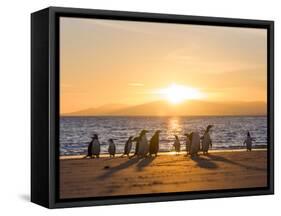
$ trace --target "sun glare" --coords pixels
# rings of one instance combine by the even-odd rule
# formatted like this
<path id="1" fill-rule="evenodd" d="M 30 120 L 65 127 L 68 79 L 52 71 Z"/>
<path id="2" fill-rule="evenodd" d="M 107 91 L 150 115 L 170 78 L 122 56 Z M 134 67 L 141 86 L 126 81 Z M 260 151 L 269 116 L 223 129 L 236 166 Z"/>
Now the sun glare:
<path id="1" fill-rule="evenodd" d="M 178 104 L 186 100 L 195 99 L 199 99 L 203 96 L 201 92 L 197 89 L 190 87 L 174 84 L 172 84 L 166 88 L 160 90 L 160 94 L 162 94 L 168 102 L 172 103 L 173 104 Z"/>

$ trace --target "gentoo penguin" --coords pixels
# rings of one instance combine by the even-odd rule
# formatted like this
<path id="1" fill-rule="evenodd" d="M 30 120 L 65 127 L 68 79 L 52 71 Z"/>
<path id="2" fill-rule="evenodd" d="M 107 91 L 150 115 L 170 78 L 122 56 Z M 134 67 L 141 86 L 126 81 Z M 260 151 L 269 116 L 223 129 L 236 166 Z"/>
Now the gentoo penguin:
<path id="1" fill-rule="evenodd" d="M 177 135 L 175 135 L 175 138 L 174 145 L 176 153 L 179 154 L 181 145 L 180 142 L 180 141 Z"/>
<path id="2" fill-rule="evenodd" d="M 108 152 L 110 156 L 111 157 L 115 157 L 116 149 L 116 147 L 114 143 L 113 139 L 109 139 L 108 142 L 109 143 Z"/>
<path id="3" fill-rule="evenodd" d="M 186 137 L 186 149 L 187 155 L 190 154 L 191 141 L 190 134 L 187 133 L 183 135 L 187 136 Z"/>
<path id="4" fill-rule="evenodd" d="M 251 151 L 252 149 L 252 141 L 254 141 L 254 140 L 251 136 L 249 130 L 247 133 L 247 137 L 244 142 L 244 144 L 246 144 L 247 151 Z"/>
<path id="5" fill-rule="evenodd" d="M 124 150 L 124 154 L 122 155 L 127 155 L 129 157 L 130 152 L 132 147 L 133 140 L 133 136 L 130 136 L 126 142 L 125 145 Z"/>
<path id="6" fill-rule="evenodd" d="M 147 155 L 149 151 L 149 147 L 147 139 L 146 134 L 148 131 L 146 130 L 142 130 L 139 136 L 138 143 L 137 157 L 138 156 L 139 156 L 143 157 Z"/>
<path id="7" fill-rule="evenodd" d="M 190 152 L 189 152 L 191 156 L 198 155 L 198 153 L 200 149 L 200 136 L 198 132 L 192 132 L 190 135 L 191 146 L 190 147 Z"/>
<path id="8" fill-rule="evenodd" d="M 88 145 L 88 149 L 87 154 L 85 157 L 85 158 L 89 157 L 92 158 L 92 154 L 93 142 L 93 137 L 92 139 Z"/>
<path id="9" fill-rule="evenodd" d="M 93 134 L 95 135 L 91 138 L 93 138 L 92 149 L 92 155 L 98 158 L 99 158 L 100 152 L 100 143 L 98 139 L 98 135 L 97 134 Z"/>
<path id="10" fill-rule="evenodd" d="M 202 141 L 202 150 L 203 154 L 207 154 L 210 146 L 212 147 L 212 141 L 210 137 L 209 130 L 214 126 L 212 125 L 208 125 L 204 133 Z"/>
<path id="11" fill-rule="evenodd" d="M 150 140 L 149 147 L 149 155 L 152 156 L 154 154 L 156 157 L 159 150 L 159 133 L 162 131 L 158 130 L 157 130 L 154 134 Z"/>

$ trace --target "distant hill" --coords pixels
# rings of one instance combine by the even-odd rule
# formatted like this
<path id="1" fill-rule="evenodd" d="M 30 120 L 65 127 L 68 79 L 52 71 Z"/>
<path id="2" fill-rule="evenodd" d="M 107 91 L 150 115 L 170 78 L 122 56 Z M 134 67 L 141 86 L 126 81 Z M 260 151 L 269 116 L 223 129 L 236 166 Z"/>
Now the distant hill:
<path id="1" fill-rule="evenodd" d="M 65 114 L 64 115 L 78 116 L 82 115 L 80 116 L 98 115 L 106 115 L 110 113 L 115 112 L 117 110 L 123 109 L 129 106 L 122 104 L 108 104 L 95 108 L 90 108 L 77 111 Z"/>
<path id="2" fill-rule="evenodd" d="M 82 110 L 76 112 L 65 114 L 63 115 L 72 116 L 183 116 L 206 115 L 266 115 L 266 103 L 262 102 L 215 102 L 192 100 L 190 100 L 183 103 L 175 105 L 169 103 L 164 101 L 157 101 L 139 105 L 133 106 L 129 106 L 114 104 L 105 105 L 97 108 L 93 108 Z"/>

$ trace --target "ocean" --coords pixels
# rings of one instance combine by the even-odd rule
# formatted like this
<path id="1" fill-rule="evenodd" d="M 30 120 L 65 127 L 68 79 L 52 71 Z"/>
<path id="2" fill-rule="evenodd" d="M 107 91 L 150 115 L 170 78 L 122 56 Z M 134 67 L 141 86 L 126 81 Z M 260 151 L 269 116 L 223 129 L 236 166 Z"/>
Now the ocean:
<path id="1" fill-rule="evenodd" d="M 125 143 L 129 136 L 137 136 L 142 129 L 148 130 L 147 137 L 149 141 L 155 130 L 161 130 L 160 137 L 160 151 L 173 151 L 174 135 L 178 135 L 182 145 L 181 149 L 185 151 L 185 138 L 184 133 L 189 133 L 193 131 L 198 131 L 202 136 L 206 127 L 210 124 L 214 125 L 210 133 L 213 144 L 213 149 L 235 149 L 244 148 L 243 142 L 246 137 L 247 131 L 250 131 L 251 135 L 255 140 L 253 144 L 253 148 L 266 148 L 267 144 L 267 116 L 236 116 L 184 117 L 96 117 L 60 117 L 60 155 L 81 155 L 86 154 L 88 144 L 91 140 L 92 133 L 97 133 L 101 144 L 101 153 L 107 153 L 108 145 L 107 141 L 110 138 L 114 139 L 118 153 L 123 153 Z"/>

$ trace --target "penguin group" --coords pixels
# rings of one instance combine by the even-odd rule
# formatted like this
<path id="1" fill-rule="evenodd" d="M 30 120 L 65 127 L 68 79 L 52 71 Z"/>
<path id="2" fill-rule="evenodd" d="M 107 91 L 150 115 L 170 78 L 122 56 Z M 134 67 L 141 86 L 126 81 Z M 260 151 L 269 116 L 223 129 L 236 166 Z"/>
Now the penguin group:
<path id="1" fill-rule="evenodd" d="M 203 155 L 208 154 L 209 148 L 212 147 L 212 141 L 210 137 L 210 129 L 214 126 L 209 124 L 204 132 L 204 136 L 200 137 L 199 132 L 196 131 L 189 134 L 187 133 L 185 134 L 186 138 L 186 148 L 187 154 L 191 155 L 192 156 L 198 155 L 199 151 L 202 150 Z"/>
<path id="2" fill-rule="evenodd" d="M 148 141 L 146 134 L 149 131 L 145 130 L 142 130 L 138 136 L 134 137 L 135 136 L 130 136 L 126 142 L 124 148 L 124 152 L 121 157 L 126 156 L 130 158 L 134 157 L 135 156 L 140 157 L 153 156 L 157 156 L 159 149 L 159 135 L 161 131 L 160 130 L 156 130 L 154 134 L 150 140 Z M 99 158 L 100 154 L 100 143 L 97 134 L 95 134 L 90 138 L 93 139 L 89 142 L 88 147 L 87 156 L 86 154 L 85 158 Z M 115 157 L 116 151 L 116 146 L 113 139 L 109 139 L 108 142 L 108 152 L 110 157 Z M 134 142 L 135 144 L 135 151 L 134 155 L 130 157 L 131 150 Z"/>
<path id="3" fill-rule="evenodd" d="M 153 156 L 157 156 L 159 149 L 159 135 L 161 131 L 157 129 L 149 141 L 148 140 L 146 136 L 147 130 L 142 130 L 139 135 L 132 140 L 136 142 L 135 152 L 133 156 L 132 157 L 136 156 L 139 157 Z"/>
<path id="4" fill-rule="evenodd" d="M 156 157 L 159 151 L 159 138 L 161 131 L 157 129 L 152 136 L 150 140 L 148 140 L 147 135 L 147 130 L 143 129 L 137 136 L 130 136 L 126 142 L 124 147 L 124 151 L 121 157 L 127 156 L 128 158 L 139 157 L 155 156 Z M 200 137 L 198 130 L 193 132 L 184 134 L 185 138 L 185 144 L 187 155 L 193 156 L 197 156 L 201 150 L 204 155 L 208 154 L 209 149 L 212 148 L 212 140 L 210 136 L 210 131 L 213 125 L 208 125 L 204 131 L 203 136 Z M 88 149 L 87 154 L 84 158 L 99 158 L 100 154 L 100 144 L 99 139 L 97 134 L 94 134 L 91 138 L 91 140 L 88 145 Z M 110 157 L 115 157 L 116 153 L 116 146 L 113 139 L 111 137 L 108 141 L 108 152 Z M 250 132 L 247 132 L 247 137 L 244 142 L 248 151 L 252 151 L 252 142 L 255 139 L 251 137 Z M 181 152 L 181 143 L 179 139 L 178 135 L 174 135 L 175 139 L 173 146 L 177 155 Z M 135 150 L 133 155 L 131 157 L 130 154 L 135 142 Z"/>

